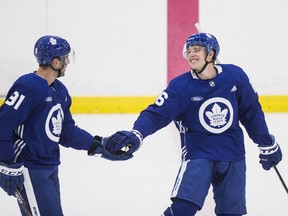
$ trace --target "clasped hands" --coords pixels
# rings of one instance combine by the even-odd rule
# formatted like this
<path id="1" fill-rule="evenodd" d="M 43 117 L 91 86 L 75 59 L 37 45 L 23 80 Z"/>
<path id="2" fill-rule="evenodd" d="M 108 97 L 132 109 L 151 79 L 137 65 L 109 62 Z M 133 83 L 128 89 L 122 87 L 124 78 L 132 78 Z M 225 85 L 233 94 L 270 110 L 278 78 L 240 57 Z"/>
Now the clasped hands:
<path id="1" fill-rule="evenodd" d="M 123 131 L 119 131 L 112 135 L 108 137 L 104 137 L 96 136 L 94 137 L 94 141 L 91 147 L 88 151 L 88 155 L 93 156 L 100 156 L 108 160 L 117 161 L 127 160 L 132 158 L 133 157 L 133 153 L 138 150 L 142 143 L 143 138 L 140 132 L 135 130 L 130 131 L 126 131 L 122 130 Z"/>

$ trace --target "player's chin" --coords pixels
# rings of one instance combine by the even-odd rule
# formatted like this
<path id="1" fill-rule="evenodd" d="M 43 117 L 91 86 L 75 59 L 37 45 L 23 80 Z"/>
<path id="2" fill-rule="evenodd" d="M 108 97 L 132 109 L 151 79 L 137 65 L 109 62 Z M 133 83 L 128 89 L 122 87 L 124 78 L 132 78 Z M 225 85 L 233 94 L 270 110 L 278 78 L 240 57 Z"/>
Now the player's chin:
<path id="1" fill-rule="evenodd" d="M 199 69 L 199 66 L 197 66 L 198 64 L 194 62 L 189 62 L 189 65 L 192 70 L 196 70 Z"/>
<path id="2" fill-rule="evenodd" d="M 65 75 L 66 70 L 65 69 L 61 71 L 61 76 L 59 77 L 64 77 Z"/>
<path id="3" fill-rule="evenodd" d="M 190 64 L 190 68 L 194 71 L 198 71 L 199 69 L 199 67 L 197 67 L 194 65 L 195 66 L 191 65 Z"/>

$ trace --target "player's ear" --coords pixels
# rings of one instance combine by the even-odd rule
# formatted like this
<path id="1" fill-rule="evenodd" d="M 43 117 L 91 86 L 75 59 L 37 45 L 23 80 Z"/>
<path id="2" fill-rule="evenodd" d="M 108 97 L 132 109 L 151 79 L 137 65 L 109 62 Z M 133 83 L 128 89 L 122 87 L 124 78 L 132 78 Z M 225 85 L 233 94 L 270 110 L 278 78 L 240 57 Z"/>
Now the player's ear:
<path id="1" fill-rule="evenodd" d="M 211 57 L 215 55 L 215 51 L 213 50 L 211 50 L 208 55 L 211 56 Z"/>
<path id="2" fill-rule="evenodd" d="M 211 60 L 214 60 L 215 56 L 215 52 L 216 51 L 212 50 L 208 53 L 209 61 Z"/>
<path id="3" fill-rule="evenodd" d="M 55 68 L 57 68 L 61 66 L 60 64 L 61 62 L 59 58 L 53 58 L 53 61 L 52 59 L 51 65 Z"/>

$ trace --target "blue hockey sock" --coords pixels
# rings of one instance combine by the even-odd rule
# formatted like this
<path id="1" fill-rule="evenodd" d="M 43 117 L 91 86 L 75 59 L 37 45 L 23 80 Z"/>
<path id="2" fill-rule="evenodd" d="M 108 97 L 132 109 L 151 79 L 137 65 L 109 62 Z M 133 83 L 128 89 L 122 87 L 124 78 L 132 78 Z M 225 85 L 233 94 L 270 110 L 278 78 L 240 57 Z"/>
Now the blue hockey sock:
<path id="1" fill-rule="evenodd" d="M 195 215 L 199 208 L 197 205 L 188 201 L 180 199 L 173 199 L 173 202 L 170 208 L 169 206 L 164 213 L 164 216 L 190 216 Z"/>

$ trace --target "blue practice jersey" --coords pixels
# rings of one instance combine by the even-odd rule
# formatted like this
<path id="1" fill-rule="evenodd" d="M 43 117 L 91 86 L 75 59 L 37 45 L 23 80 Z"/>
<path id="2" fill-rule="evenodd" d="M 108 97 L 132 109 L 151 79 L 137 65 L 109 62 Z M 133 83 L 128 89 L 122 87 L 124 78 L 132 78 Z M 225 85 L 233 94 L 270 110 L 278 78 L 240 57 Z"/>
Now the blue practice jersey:
<path id="1" fill-rule="evenodd" d="M 93 141 L 93 136 L 84 130 L 76 126 L 69 109 L 71 105 L 71 98 L 65 86 L 57 79 L 49 86 L 47 81 L 35 73 L 30 73 L 20 77 L 13 85 L 8 92 L 5 102 L 0 108 L 0 161 L 8 163 L 25 162 L 25 166 L 29 168 L 42 169 L 51 169 L 60 164 L 59 153 L 59 143 L 66 147 L 70 147 L 81 150 L 88 150 Z"/>
<path id="2" fill-rule="evenodd" d="M 193 71 L 184 73 L 171 81 L 168 86 L 160 95 L 154 103 L 141 112 L 137 120 L 135 121 L 133 129 L 140 131 L 144 137 L 149 135 L 166 126 L 171 122 L 174 121 L 180 133 L 182 152 L 184 159 L 194 159 L 198 158 L 220 161 L 239 161 L 245 159 L 244 134 L 238 122 L 242 123 L 251 139 L 256 143 L 262 145 L 271 145 L 271 140 L 262 109 L 258 101 L 258 95 L 252 87 L 246 74 L 242 69 L 234 65 L 219 64 L 214 66 L 219 74 L 211 80 L 200 80 Z"/>

